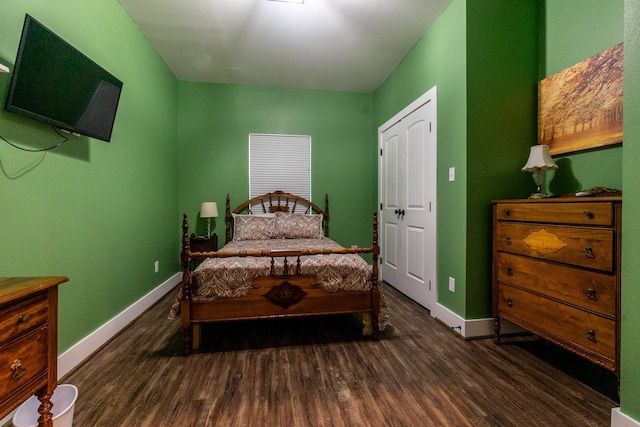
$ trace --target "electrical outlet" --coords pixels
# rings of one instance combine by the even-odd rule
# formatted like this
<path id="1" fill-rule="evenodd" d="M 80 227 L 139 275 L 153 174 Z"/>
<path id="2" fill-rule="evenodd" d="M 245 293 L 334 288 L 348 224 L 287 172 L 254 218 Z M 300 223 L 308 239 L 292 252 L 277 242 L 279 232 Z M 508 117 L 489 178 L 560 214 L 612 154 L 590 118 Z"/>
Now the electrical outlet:
<path id="1" fill-rule="evenodd" d="M 355 249 L 358 248 L 358 245 L 351 245 L 351 248 Z"/>
<path id="2" fill-rule="evenodd" d="M 155 261 L 154 266 L 155 273 L 158 273 L 159 271 L 159 261 Z"/>
<path id="3" fill-rule="evenodd" d="M 455 292 L 455 279 L 453 277 L 449 277 L 449 291 L 451 292 Z"/>
<path id="4" fill-rule="evenodd" d="M 451 182 L 455 181 L 455 167 L 450 167 L 449 170 L 449 181 Z"/>

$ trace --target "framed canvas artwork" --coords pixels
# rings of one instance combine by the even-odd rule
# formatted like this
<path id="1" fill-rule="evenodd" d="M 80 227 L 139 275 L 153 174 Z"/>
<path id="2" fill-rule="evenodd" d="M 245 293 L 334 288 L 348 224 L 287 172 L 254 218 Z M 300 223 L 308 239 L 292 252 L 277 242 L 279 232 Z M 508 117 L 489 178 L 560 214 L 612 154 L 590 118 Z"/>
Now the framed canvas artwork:
<path id="1" fill-rule="evenodd" d="M 556 155 L 622 143 L 623 89 L 623 44 L 619 44 L 605 51 L 540 81 L 538 85 L 538 144 L 549 145 L 551 155 Z"/>

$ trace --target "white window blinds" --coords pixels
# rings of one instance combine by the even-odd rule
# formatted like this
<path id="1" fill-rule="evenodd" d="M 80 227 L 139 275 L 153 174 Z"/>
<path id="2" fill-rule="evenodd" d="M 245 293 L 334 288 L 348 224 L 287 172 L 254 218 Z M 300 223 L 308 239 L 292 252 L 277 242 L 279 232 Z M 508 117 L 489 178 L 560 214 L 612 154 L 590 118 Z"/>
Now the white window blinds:
<path id="1" fill-rule="evenodd" d="M 278 190 L 291 193 L 311 200 L 311 137 L 307 135 L 290 135 L 256 134 L 251 133 L 249 137 L 249 144 L 250 198 Z"/>

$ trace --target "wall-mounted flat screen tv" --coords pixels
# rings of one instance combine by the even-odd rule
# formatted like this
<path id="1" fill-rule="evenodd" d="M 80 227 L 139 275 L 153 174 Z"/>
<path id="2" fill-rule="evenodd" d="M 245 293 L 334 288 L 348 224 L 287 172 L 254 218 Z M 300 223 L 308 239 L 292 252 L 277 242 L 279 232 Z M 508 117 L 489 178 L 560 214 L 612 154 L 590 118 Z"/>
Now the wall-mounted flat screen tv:
<path id="1" fill-rule="evenodd" d="M 29 15 L 26 15 L 16 60 L 6 103 L 6 110 L 50 124 L 60 129 L 110 142 L 123 83 Z"/>

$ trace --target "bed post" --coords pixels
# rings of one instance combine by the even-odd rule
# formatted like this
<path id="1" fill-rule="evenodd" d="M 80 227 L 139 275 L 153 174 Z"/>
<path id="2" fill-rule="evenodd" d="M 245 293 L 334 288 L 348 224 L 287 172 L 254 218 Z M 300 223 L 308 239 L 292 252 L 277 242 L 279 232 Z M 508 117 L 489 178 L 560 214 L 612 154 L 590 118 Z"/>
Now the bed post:
<path id="1" fill-rule="evenodd" d="M 190 264 L 190 241 L 188 233 L 188 223 L 187 214 L 183 213 L 182 234 L 182 242 L 181 259 L 183 271 L 181 284 L 182 288 L 182 295 L 180 304 L 181 308 L 181 324 L 183 331 L 184 354 L 189 355 L 191 348 L 191 328 L 190 313 L 191 293 L 189 268 Z"/>
<path id="2" fill-rule="evenodd" d="M 226 238 L 225 243 L 229 243 L 231 240 L 231 220 L 232 218 L 230 206 L 230 196 L 228 192 L 227 196 L 226 201 L 225 226 L 226 232 Z"/>
<path id="3" fill-rule="evenodd" d="M 378 225 L 377 212 L 374 211 L 373 216 L 373 233 L 372 237 L 373 243 L 373 261 L 371 279 L 372 298 L 373 310 L 373 336 L 372 334 L 373 339 L 378 340 L 379 338 L 379 325 L 378 321 L 379 316 L 381 299 L 379 289 L 379 273 L 378 262 L 380 250 L 378 240 Z"/>
<path id="4" fill-rule="evenodd" d="M 323 217 L 324 225 L 324 233 L 325 237 L 329 237 L 329 203 L 328 194 L 325 194 L 325 202 L 324 219 Z"/>

